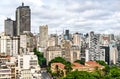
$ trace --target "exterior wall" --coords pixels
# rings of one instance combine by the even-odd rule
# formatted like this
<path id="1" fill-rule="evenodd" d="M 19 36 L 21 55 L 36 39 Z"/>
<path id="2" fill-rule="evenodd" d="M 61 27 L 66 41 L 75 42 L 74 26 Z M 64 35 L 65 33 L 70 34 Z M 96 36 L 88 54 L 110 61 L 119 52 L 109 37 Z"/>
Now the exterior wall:
<path id="1" fill-rule="evenodd" d="M 16 34 L 15 30 L 16 32 L 15 27 L 16 29 L 15 21 L 14 21 L 9 18 L 8 17 L 5 21 L 5 28 L 4 26 L 5 32 L 4 30 L 5 34 L 12 36 L 15 36 Z"/>
<path id="2" fill-rule="evenodd" d="M 18 62 L 17 71 L 18 69 L 17 74 L 18 72 L 17 77 L 18 77 L 22 79 L 34 79 L 33 76 L 33 75 L 38 79 L 39 79 L 40 75 L 41 74 L 37 72 L 40 72 L 40 68 L 38 64 L 38 59 L 36 55 L 30 54 L 28 55 L 18 55 L 17 58 L 17 64 Z M 20 75 L 20 76 L 19 77 L 19 75 Z"/>
<path id="3" fill-rule="evenodd" d="M 1 53 L 5 53 L 6 54 L 11 55 L 11 37 L 10 36 L 6 36 L 4 33 L 1 37 Z"/>
<path id="4" fill-rule="evenodd" d="M 76 45 L 80 46 L 81 48 L 81 41 L 80 34 L 76 33 L 77 34 L 73 34 L 73 44 Z"/>
<path id="5" fill-rule="evenodd" d="M 77 60 L 80 60 L 80 50 L 72 50 L 71 52 L 70 50 L 71 56 L 70 60 L 71 59 L 70 63 L 71 62 L 72 63 Z"/>
<path id="6" fill-rule="evenodd" d="M 50 37 L 49 37 L 47 46 L 49 47 L 50 46 L 54 46 L 58 45 L 58 36 L 56 35 L 50 35 Z"/>
<path id="7" fill-rule="evenodd" d="M 28 69 L 23 69 L 25 70 L 21 70 L 20 79 L 31 79 L 32 75 L 30 70 Z"/>
<path id="8" fill-rule="evenodd" d="M 110 64 L 116 64 L 118 60 L 118 52 L 117 48 L 115 44 L 110 44 Z"/>
<path id="9" fill-rule="evenodd" d="M 62 55 L 61 51 L 47 51 L 47 62 L 48 62 L 55 58 L 56 57 L 62 57 Z"/>
<path id="10" fill-rule="evenodd" d="M 33 38 L 34 38 L 32 33 L 28 32 L 24 32 L 21 36 L 20 34 L 20 54 L 28 54 L 28 53 L 33 51 L 34 47 Z"/>
<path id="11" fill-rule="evenodd" d="M 13 37 L 12 40 L 12 52 L 13 56 L 15 56 L 19 54 L 20 41 L 20 38 L 16 36 L 17 37 Z"/>
<path id="12" fill-rule="evenodd" d="M 5 63 L 10 61 L 10 57 L 9 56 L 0 54 L 0 61 L 1 63 Z"/>
<path id="13" fill-rule="evenodd" d="M 0 52 L 3 53 L 7 54 L 8 55 L 14 55 L 14 56 L 19 54 L 19 37 L 12 37 L 4 34 L 2 35 L 1 36 L 1 41 L 0 39 L 1 45 L 0 43 L 1 47 L 0 50 L 1 48 Z"/>
<path id="14" fill-rule="evenodd" d="M 89 59 L 89 50 L 87 48 L 85 51 L 85 62 L 91 61 Z"/>
<path id="15" fill-rule="evenodd" d="M 30 69 L 31 67 L 35 67 L 35 68 L 39 66 L 38 64 L 38 60 L 36 55 L 25 55 L 21 56 L 19 54 L 17 58 L 18 62 L 17 60 L 18 66 L 18 68 L 21 69 Z"/>
<path id="16" fill-rule="evenodd" d="M 8 63 L 7 61 L 6 66 L 8 66 L 11 70 L 11 79 L 16 79 L 16 66 L 15 62 L 12 62 Z"/>
<path id="17" fill-rule="evenodd" d="M 0 79 L 7 79 L 5 78 L 10 79 L 11 79 L 11 69 L 10 68 L 2 69 L 0 67 Z"/>
<path id="18" fill-rule="evenodd" d="M 47 60 L 47 63 L 56 57 L 62 57 L 62 51 L 61 47 L 57 45 L 58 46 L 51 46 L 47 47 L 45 54 L 46 52 L 46 56 L 45 56 Z"/>

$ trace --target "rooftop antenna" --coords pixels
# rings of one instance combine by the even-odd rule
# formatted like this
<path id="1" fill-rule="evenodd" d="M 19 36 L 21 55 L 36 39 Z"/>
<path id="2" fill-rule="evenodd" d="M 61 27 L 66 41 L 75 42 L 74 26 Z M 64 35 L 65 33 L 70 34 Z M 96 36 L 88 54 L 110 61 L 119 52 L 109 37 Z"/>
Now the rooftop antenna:
<path id="1" fill-rule="evenodd" d="M 56 36 L 57 34 L 57 29 L 56 31 Z"/>
<path id="2" fill-rule="evenodd" d="M 22 6 L 24 6 L 24 3 L 22 1 Z"/>
<path id="3" fill-rule="evenodd" d="M 34 30 L 34 34 L 36 35 L 35 28 Z"/>
<path id="4" fill-rule="evenodd" d="M 63 29 L 63 35 L 64 33 L 64 27 Z"/>

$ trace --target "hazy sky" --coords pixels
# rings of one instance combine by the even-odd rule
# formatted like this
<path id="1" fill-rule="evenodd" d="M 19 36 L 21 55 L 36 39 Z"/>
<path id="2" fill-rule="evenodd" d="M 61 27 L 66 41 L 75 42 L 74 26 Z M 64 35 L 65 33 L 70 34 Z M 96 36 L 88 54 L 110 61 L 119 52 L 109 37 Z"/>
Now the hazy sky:
<path id="1" fill-rule="evenodd" d="M 63 29 L 69 29 L 71 33 L 75 32 L 79 32 L 84 33 L 91 31 L 94 31 L 98 33 L 118 33 L 120 30 L 120 0 L 0 0 L 0 32 L 3 32 L 4 30 L 4 20 L 8 17 L 13 18 L 11 19 L 15 20 L 15 11 L 17 7 L 21 5 L 22 2 L 26 3 L 24 4 L 30 6 L 32 15 L 32 32 L 38 32 L 39 30 L 39 26 L 42 25 L 46 25 L 46 23 L 49 27 L 49 32 L 52 33 L 56 33 L 56 30 L 58 33 L 62 33 Z"/>

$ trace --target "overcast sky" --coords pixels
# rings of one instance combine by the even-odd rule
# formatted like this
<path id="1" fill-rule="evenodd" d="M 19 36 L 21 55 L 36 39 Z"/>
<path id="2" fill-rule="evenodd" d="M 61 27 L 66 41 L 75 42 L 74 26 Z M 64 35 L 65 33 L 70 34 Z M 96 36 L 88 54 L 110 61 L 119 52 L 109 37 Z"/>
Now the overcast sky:
<path id="1" fill-rule="evenodd" d="M 63 31 L 63 29 L 69 29 L 71 33 L 75 32 L 79 32 L 84 33 L 92 31 L 94 31 L 98 33 L 119 33 L 120 29 L 120 0 L 0 0 L 0 32 L 3 32 L 4 30 L 4 20 L 8 17 L 13 18 L 11 19 L 15 20 L 15 11 L 17 7 L 21 5 L 22 2 L 24 2 L 24 4 L 30 6 L 32 15 L 32 32 L 38 32 L 39 30 L 39 26 L 42 25 L 46 25 L 46 23 L 49 27 L 49 33 L 56 33 L 56 30 L 58 33 L 62 33 Z"/>

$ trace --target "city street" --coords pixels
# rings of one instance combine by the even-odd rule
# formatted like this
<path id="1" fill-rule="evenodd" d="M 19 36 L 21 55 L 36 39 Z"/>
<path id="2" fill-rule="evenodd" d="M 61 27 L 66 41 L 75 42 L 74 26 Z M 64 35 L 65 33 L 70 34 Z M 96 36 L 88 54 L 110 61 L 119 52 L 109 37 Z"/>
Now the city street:
<path id="1" fill-rule="evenodd" d="M 46 70 L 41 70 L 41 72 L 42 78 L 40 79 L 52 79 L 50 75 L 48 74 Z"/>

